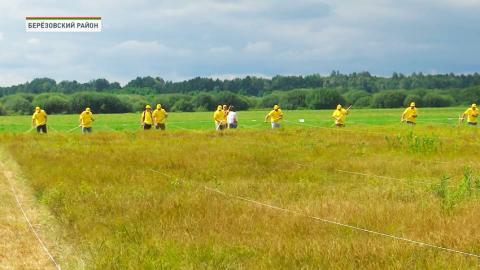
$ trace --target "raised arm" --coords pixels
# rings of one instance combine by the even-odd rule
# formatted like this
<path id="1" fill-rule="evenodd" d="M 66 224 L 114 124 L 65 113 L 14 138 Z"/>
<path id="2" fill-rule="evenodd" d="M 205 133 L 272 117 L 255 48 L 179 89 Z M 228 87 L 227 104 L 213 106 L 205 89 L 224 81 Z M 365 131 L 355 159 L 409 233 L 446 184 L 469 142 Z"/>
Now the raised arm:
<path id="1" fill-rule="evenodd" d="M 467 109 L 461 116 L 460 118 L 462 122 L 464 121 L 467 116 L 468 118 L 468 114 L 469 110 Z"/>

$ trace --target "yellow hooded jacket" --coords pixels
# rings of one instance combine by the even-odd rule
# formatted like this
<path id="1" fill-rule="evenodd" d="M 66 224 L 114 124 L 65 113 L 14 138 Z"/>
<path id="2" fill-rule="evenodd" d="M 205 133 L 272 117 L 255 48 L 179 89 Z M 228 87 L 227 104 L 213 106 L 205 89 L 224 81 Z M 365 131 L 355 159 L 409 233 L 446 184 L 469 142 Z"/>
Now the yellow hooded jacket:
<path id="1" fill-rule="evenodd" d="M 417 111 L 416 107 L 413 108 L 409 107 L 405 109 L 404 114 L 404 119 L 409 122 L 416 123 L 417 115 Z"/>
<path id="2" fill-rule="evenodd" d="M 92 122 L 94 121 L 93 114 L 89 111 L 84 111 L 80 114 L 79 119 L 81 122 L 81 124 L 80 125 L 85 128 L 93 127 L 92 126 Z"/>
<path id="3" fill-rule="evenodd" d="M 225 114 L 221 106 L 220 105 L 214 113 L 213 116 L 214 121 L 218 124 L 225 124 Z"/>
<path id="4" fill-rule="evenodd" d="M 334 111 L 332 115 L 333 118 L 335 118 L 335 124 L 342 124 L 342 126 L 345 122 L 346 116 L 348 113 L 348 111 L 342 108 L 334 110 Z"/>
<path id="5" fill-rule="evenodd" d="M 153 120 L 152 113 L 147 111 L 146 109 L 144 112 L 143 110 L 141 121 L 142 119 L 142 122 L 149 125 L 153 125 Z"/>
<path id="6" fill-rule="evenodd" d="M 468 116 L 467 121 L 470 123 L 477 123 L 477 120 L 479 113 L 478 109 L 474 109 L 471 107 L 464 112 L 464 114 Z"/>
<path id="7" fill-rule="evenodd" d="M 280 122 L 280 121 L 283 117 L 283 113 L 281 109 L 277 109 L 277 110 L 274 109 L 268 113 L 268 117 L 269 117 L 271 122 L 276 123 Z"/>
<path id="8" fill-rule="evenodd" d="M 165 109 L 161 108 L 156 108 L 153 113 L 153 117 L 155 121 L 156 124 L 164 124 L 166 120 L 166 118 L 168 114 Z"/>
<path id="9" fill-rule="evenodd" d="M 43 110 L 37 110 L 33 113 L 32 118 L 32 120 L 35 120 L 35 125 L 38 126 L 45 125 L 46 123 L 47 115 L 45 111 Z"/>

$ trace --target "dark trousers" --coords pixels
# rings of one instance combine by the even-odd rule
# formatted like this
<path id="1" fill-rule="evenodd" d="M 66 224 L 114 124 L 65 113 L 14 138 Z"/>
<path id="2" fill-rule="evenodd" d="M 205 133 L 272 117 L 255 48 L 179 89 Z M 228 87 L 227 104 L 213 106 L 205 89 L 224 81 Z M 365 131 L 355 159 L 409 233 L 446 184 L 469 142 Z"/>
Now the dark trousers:
<path id="1" fill-rule="evenodd" d="M 47 127 L 45 123 L 44 125 L 40 125 L 36 127 L 37 131 L 37 133 L 45 133 L 46 135 L 47 131 Z"/>
<path id="2" fill-rule="evenodd" d="M 82 133 L 91 133 L 92 131 L 92 127 L 82 127 Z"/>
<path id="3" fill-rule="evenodd" d="M 163 130 L 167 129 L 166 128 L 165 124 L 162 124 L 158 123 L 158 125 L 157 123 L 155 127 L 158 131 L 158 129 Z"/>

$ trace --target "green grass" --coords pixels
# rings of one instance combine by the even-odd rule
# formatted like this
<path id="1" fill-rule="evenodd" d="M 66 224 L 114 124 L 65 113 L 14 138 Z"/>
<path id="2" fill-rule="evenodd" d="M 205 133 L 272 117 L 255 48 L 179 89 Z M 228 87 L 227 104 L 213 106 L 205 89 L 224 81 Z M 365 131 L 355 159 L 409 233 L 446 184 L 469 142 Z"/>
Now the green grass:
<path id="1" fill-rule="evenodd" d="M 399 118 L 404 109 L 385 109 L 381 110 L 375 109 L 353 109 L 347 119 L 347 125 L 351 127 L 379 125 L 386 126 L 394 126 L 399 125 Z M 167 125 L 170 130 L 210 130 L 214 128 L 212 117 L 213 112 L 197 112 L 195 113 L 170 113 Z M 318 111 L 304 110 L 299 110 L 295 111 L 284 111 L 286 121 L 291 121 L 283 123 L 285 127 L 300 126 L 310 127 L 315 126 L 330 127 L 332 124 L 331 116 L 332 110 L 322 110 Z M 96 115 L 96 121 L 93 126 L 96 131 L 132 131 L 140 129 L 139 120 L 141 114 L 103 114 L 101 115 Z M 427 108 L 419 110 L 418 124 L 457 126 L 458 122 L 458 116 L 463 112 L 462 108 Z M 24 132 L 30 129 L 31 121 L 30 116 L 0 116 L 0 132 Z M 263 119 L 267 111 L 248 111 L 244 112 L 239 112 L 240 128 L 249 129 L 256 129 L 269 128 L 268 124 L 263 124 Z M 78 115 L 50 115 L 48 124 L 53 131 L 68 131 L 78 126 Z M 300 123 L 298 119 L 305 119 L 305 123 Z"/>
<path id="2" fill-rule="evenodd" d="M 1 140 L 21 167 L 36 195 L 38 202 L 47 206 L 62 227 L 60 234 L 73 246 L 79 259 L 61 258 L 66 269 L 185 269 L 399 269 L 474 269 L 479 260 L 314 221 L 303 217 L 264 208 L 206 191 L 205 186 L 331 220 L 473 253 L 480 253 L 477 230 L 480 225 L 480 196 L 479 167 L 477 161 L 478 137 L 476 128 L 458 127 L 447 118 L 454 118 L 461 109 L 423 109 L 420 114 L 419 125 L 413 128 L 399 124 L 401 110 L 353 110 L 346 129 L 330 128 L 329 111 L 286 111 L 285 129 L 272 131 L 261 122 L 265 112 L 239 112 L 240 122 L 245 128 L 220 133 L 212 130 L 211 113 L 171 113 L 168 125 L 170 132 L 143 132 L 137 129 L 138 115 L 99 115 L 95 133 L 88 136 L 52 132 L 48 136 L 2 133 Z M 50 124 L 61 132 L 75 125 L 76 116 L 52 116 Z M 28 117 L 4 117 L 1 125 L 28 123 Z M 341 173 L 341 170 L 392 177 L 397 180 Z M 111 128 L 122 132 L 108 132 L 107 127 Z M 301 118 L 306 119 L 305 125 L 297 121 Z"/>

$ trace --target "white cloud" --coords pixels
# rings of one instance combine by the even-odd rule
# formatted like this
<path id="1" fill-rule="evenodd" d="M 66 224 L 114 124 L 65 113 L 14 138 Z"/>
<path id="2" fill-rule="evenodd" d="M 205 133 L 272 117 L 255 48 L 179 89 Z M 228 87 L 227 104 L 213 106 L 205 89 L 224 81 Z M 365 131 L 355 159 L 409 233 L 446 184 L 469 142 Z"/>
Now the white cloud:
<path id="1" fill-rule="evenodd" d="M 36 38 L 29 38 L 27 41 L 28 45 L 29 44 L 35 45 L 40 43 L 40 40 Z"/>
<path id="2" fill-rule="evenodd" d="M 189 49 L 181 48 L 175 48 L 167 46 L 156 41 L 147 41 L 129 40 L 120 43 L 114 46 L 114 50 L 121 51 L 130 51 L 139 54 L 154 54 L 152 53 L 161 54 L 168 54 L 172 55 L 173 54 L 179 56 L 188 56 L 193 52 Z"/>
<path id="3" fill-rule="evenodd" d="M 208 50 L 209 53 L 216 54 L 224 54 L 233 52 L 233 49 L 229 46 L 222 46 L 220 47 L 213 47 Z"/>
<path id="4" fill-rule="evenodd" d="M 156 41 L 149 41 L 145 42 L 136 40 L 128 40 L 115 45 L 115 49 L 137 50 L 140 51 L 152 51 L 167 50 L 167 47 L 162 44 L 161 44 Z"/>
<path id="5" fill-rule="evenodd" d="M 476 53 L 480 38 L 478 34 L 480 0 L 474 0 L 300 0 L 296 1 L 284 0 L 109 0 L 95 1 L 14 0 L 0 2 L 1 17 L 0 56 L 4 75 L 0 76 L 0 85 L 18 78 L 19 82 L 41 76 L 50 76 L 56 79 L 88 80 L 100 77 L 125 82 L 137 76 L 153 75 L 175 80 L 200 76 L 217 76 L 223 78 L 253 74 L 272 76 L 277 74 L 328 73 L 335 68 L 343 72 L 351 72 L 368 67 L 373 74 L 389 74 L 394 70 L 407 73 L 417 71 L 459 72 L 480 70 L 480 55 Z M 104 29 L 99 34 L 24 33 L 24 17 L 36 15 L 97 15 L 103 17 Z"/>
<path id="6" fill-rule="evenodd" d="M 3 86 L 9 86 L 20 83 L 26 82 L 28 79 L 28 78 L 18 74 L 19 73 L 12 73 L 5 70 L 1 70 L 0 68 L 0 87 Z"/>
<path id="7" fill-rule="evenodd" d="M 248 53 L 267 53 L 271 51 L 272 50 L 272 46 L 270 42 L 264 41 L 259 41 L 257 42 L 250 42 L 244 47 L 244 51 Z"/>

